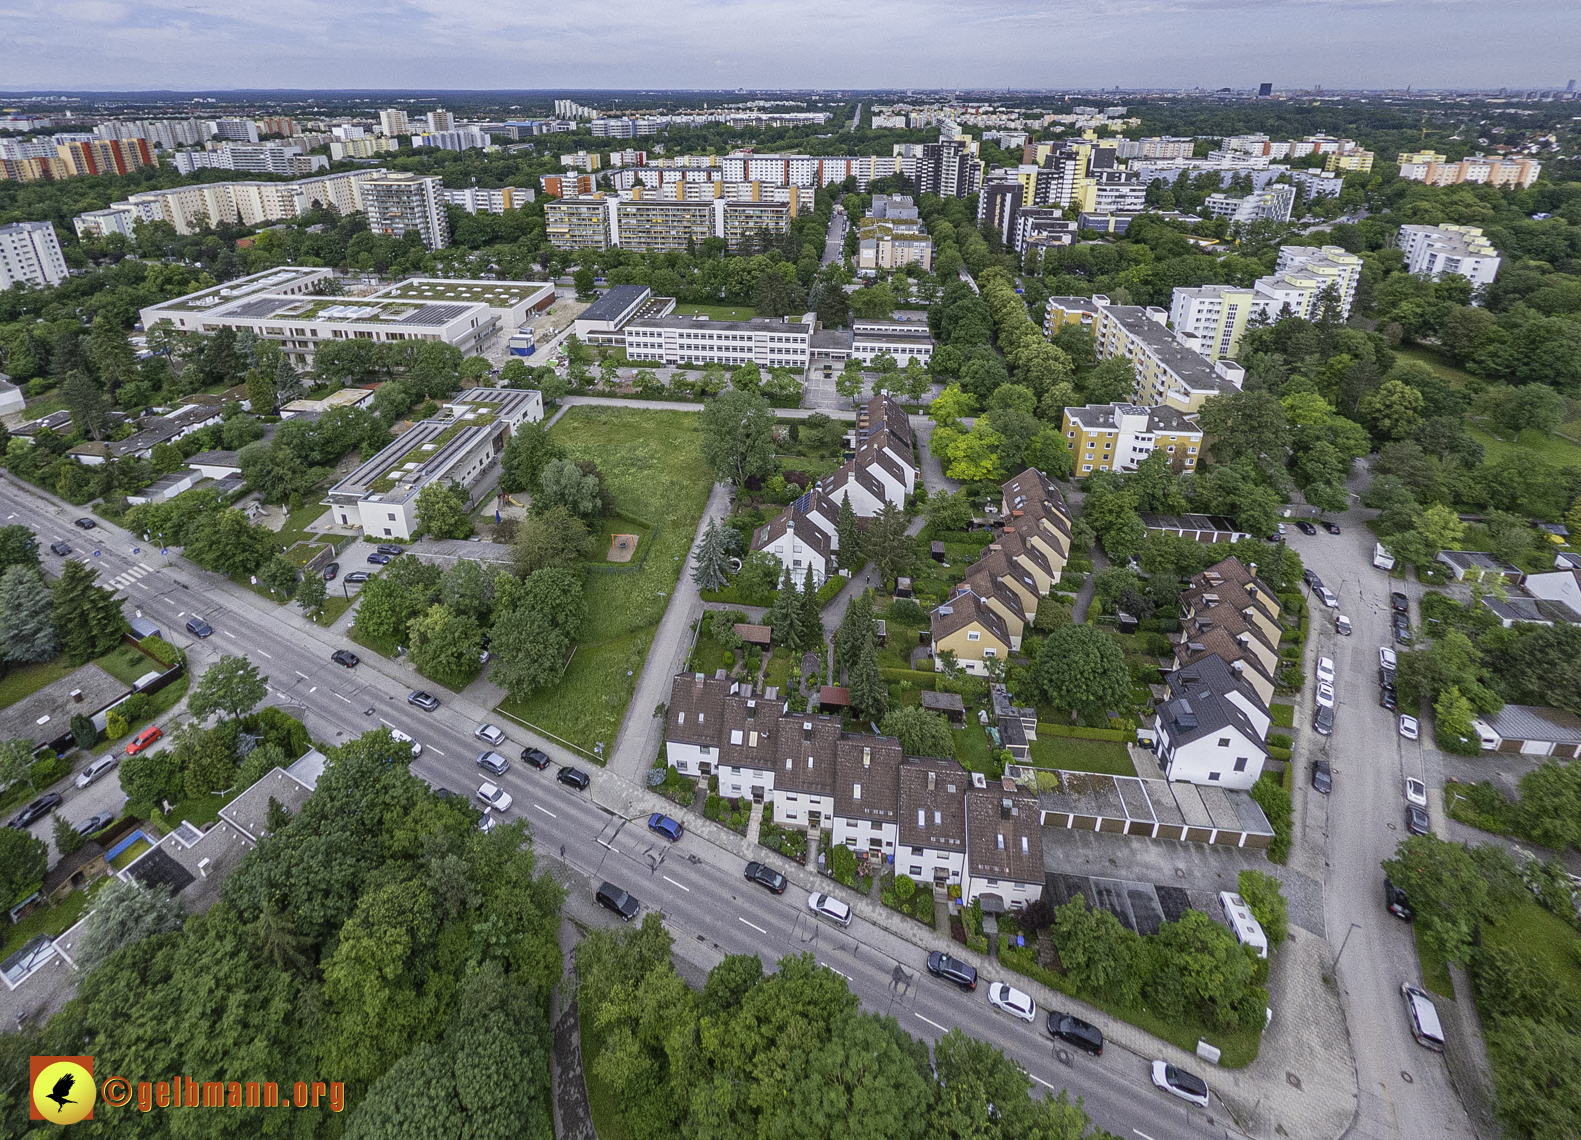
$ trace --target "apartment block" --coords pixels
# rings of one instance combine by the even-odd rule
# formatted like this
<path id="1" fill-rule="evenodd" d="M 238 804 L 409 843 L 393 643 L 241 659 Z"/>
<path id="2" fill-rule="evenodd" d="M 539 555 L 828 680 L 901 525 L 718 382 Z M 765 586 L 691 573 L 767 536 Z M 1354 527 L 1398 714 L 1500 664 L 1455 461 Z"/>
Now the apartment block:
<path id="1" fill-rule="evenodd" d="M 0 226 L 0 292 L 18 284 L 25 284 L 38 288 L 60 284 L 69 274 L 54 226 L 48 222 L 21 222 Z"/>
<path id="2" fill-rule="evenodd" d="M 105 174 L 125 175 L 135 170 L 156 165 L 156 161 L 146 139 L 116 139 L 108 140 L 76 141 L 58 144 L 55 149 L 56 155 L 63 167 L 65 177 Z"/>
<path id="3" fill-rule="evenodd" d="M 804 372 L 808 363 L 809 324 L 772 318 L 754 318 L 749 321 L 717 321 L 675 317 L 635 319 L 625 326 L 625 346 L 628 359 L 637 362 L 697 364 L 719 363 L 731 368 L 753 362 L 764 368 L 786 368 Z"/>
<path id="4" fill-rule="evenodd" d="M 563 168 L 581 170 L 591 173 L 601 168 L 601 157 L 597 152 L 579 151 L 571 154 L 561 154 L 560 159 L 560 164 Z"/>
<path id="5" fill-rule="evenodd" d="M 595 193 L 595 178 L 590 174 L 549 174 L 541 176 L 540 183 L 543 192 L 551 197 L 566 198 L 589 195 Z"/>
<path id="6" fill-rule="evenodd" d="M 1211 216 L 1228 218 L 1232 222 L 1241 224 L 1263 221 L 1289 222 L 1294 202 L 1295 190 L 1294 186 L 1274 184 L 1246 196 L 1236 196 L 1224 193 L 1211 194 L 1204 200 L 1204 208 Z"/>
<path id="7" fill-rule="evenodd" d="M 1072 245 L 1076 239 L 1079 228 L 1078 223 L 1065 220 L 1063 210 L 1052 207 L 1023 207 L 1017 212 L 1010 238 L 1010 245 L 1017 253 L 1024 253 L 1028 248 Z"/>
<path id="8" fill-rule="evenodd" d="M 1287 245 L 1281 246 L 1275 274 L 1290 274 L 1297 273 L 1322 278 L 1322 285 L 1333 284 L 1339 299 L 1339 320 L 1348 320 L 1363 266 L 1362 259 L 1339 246 L 1327 245 L 1319 247 Z"/>
<path id="9" fill-rule="evenodd" d="M 1133 403 L 1147 407 L 1168 406 L 1187 415 L 1195 414 L 1208 397 L 1240 389 L 1245 369 L 1230 360 L 1211 362 L 1181 343 L 1165 326 L 1167 311 L 1157 307 L 1119 306 L 1108 303 L 1108 298 L 1094 298 L 1098 310 L 1094 326 L 1094 350 L 1099 361 L 1119 356 L 1132 360 L 1138 377 Z"/>
<path id="10" fill-rule="evenodd" d="M 414 133 L 411 137 L 411 147 L 429 147 L 456 152 L 472 149 L 486 149 L 493 145 L 491 136 L 485 132 L 471 128 L 463 128 L 454 130 Z"/>
<path id="11" fill-rule="evenodd" d="M 435 176 L 420 176 L 407 172 L 376 171 L 360 183 L 364 209 L 371 232 L 397 237 L 413 231 L 420 235 L 425 246 L 430 250 L 448 247 L 450 243 L 448 220 L 440 194 L 443 188 L 441 179 Z"/>
<path id="12" fill-rule="evenodd" d="M 1290 172 L 1292 184 L 1299 188 L 1309 200 L 1325 197 L 1337 198 L 1343 189 L 1344 181 L 1340 175 L 1329 171 L 1295 170 Z"/>
<path id="13" fill-rule="evenodd" d="M 1166 136 L 1140 139 L 1140 158 L 1191 158 L 1194 154 L 1195 139 L 1190 137 L 1173 137 Z"/>
<path id="14" fill-rule="evenodd" d="M 336 161 L 359 158 L 372 158 L 384 153 L 393 153 L 399 149 L 398 139 L 389 136 L 375 135 L 358 139 L 338 140 L 330 142 L 330 157 Z"/>
<path id="15" fill-rule="evenodd" d="M 208 136 L 222 140 L 255 143 L 259 142 L 259 134 L 256 122 L 252 120 L 231 118 L 204 121 Z"/>
<path id="16" fill-rule="evenodd" d="M 1095 334 L 1101 306 L 1108 304 L 1108 298 L 1102 294 L 1090 298 L 1067 296 L 1051 296 L 1046 304 L 1043 327 L 1044 335 L 1052 338 L 1067 324 L 1075 325 Z"/>
<path id="17" fill-rule="evenodd" d="M 1405 254 L 1407 270 L 1412 273 L 1437 278 L 1444 273 L 1454 273 L 1467 278 L 1474 285 L 1490 284 L 1495 278 L 1502 258 L 1479 227 L 1452 225 L 1432 226 L 1408 225 L 1401 227 L 1397 243 Z"/>
<path id="18" fill-rule="evenodd" d="M 405 135 L 411 133 L 411 129 L 406 111 L 393 108 L 379 111 L 380 132 L 387 136 Z"/>
<path id="19" fill-rule="evenodd" d="M 181 234 L 193 234 L 206 226 L 225 224 L 256 225 L 299 217 L 315 209 L 332 206 L 343 215 L 364 210 L 361 186 L 380 171 L 355 171 L 300 179 L 289 182 L 233 182 L 196 184 L 134 194 L 124 201 L 112 204 L 107 211 L 91 211 L 73 220 L 79 234 L 118 232 L 130 234 L 136 221 L 168 222 Z"/>
<path id="20" fill-rule="evenodd" d="M 1525 157 L 1506 157 L 1475 155 L 1454 163 L 1449 162 L 1445 155 L 1429 151 L 1404 153 L 1399 156 L 1400 177 L 1435 185 L 1450 185 L 1466 182 L 1522 188 L 1530 187 L 1542 172 L 1541 162 Z"/>
<path id="21" fill-rule="evenodd" d="M 1354 173 L 1370 173 L 1375 159 L 1374 153 L 1366 149 L 1356 148 L 1344 153 L 1331 153 L 1326 156 L 1324 169 L 1328 172 L 1336 172 L 1341 174 Z"/>
<path id="22" fill-rule="evenodd" d="M 645 188 L 635 187 L 628 196 L 603 194 L 563 197 L 545 205 L 546 235 L 553 246 L 566 249 L 621 247 L 643 252 L 685 251 L 712 237 L 721 237 L 735 249 L 765 233 L 784 234 L 797 212 L 797 204 L 728 199 L 712 194 L 695 201 L 645 193 Z"/>
<path id="23" fill-rule="evenodd" d="M 1125 404 L 1110 404 L 1065 408 L 1062 426 L 1078 474 L 1089 474 L 1095 471 L 1132 471 L 1155 450 L 1165 450 L 1177 471 L 1195 471 L 1202 446 L 1203 433 L 1179 411 L 1167 406 L 1147 407 Z"/>
<path id="24" fill-rule="evenodd" d="M 215 169 L 294 176 L 308 176 L 318 170 L 327 170 L 330 161 L 322 155 L 304 155 L 301 143 L 286 143 L 276 140 L 261 144 L 225 143 L 208 150 L 183 150 L 170 153 L 167 158 L 181 173 L 189 174 L 199 169 Z"/>
<path id="25" fill-rule="evenodd" d="M 546 238 L 557 248 L 571 250 L 588 248 L 607 249 L 611 244 L 611 207 L 603 195 L 585 194 L 575 197 L 561 197 L 545 205 Z M 545 191 L 552 194 L 556 192 L 545 177 Z"/>
<path id="26" fill-rule="evenodd" d="M 535 200 L 536 194 L 534 190 L 515 187 L 491 188 L 467 187 L 459 190 L 440 189 L 440 198 L 445 204 L 459 207 L 474 215 L 480 213 L 503 214 L 508 210 L 521 208 Z"/>

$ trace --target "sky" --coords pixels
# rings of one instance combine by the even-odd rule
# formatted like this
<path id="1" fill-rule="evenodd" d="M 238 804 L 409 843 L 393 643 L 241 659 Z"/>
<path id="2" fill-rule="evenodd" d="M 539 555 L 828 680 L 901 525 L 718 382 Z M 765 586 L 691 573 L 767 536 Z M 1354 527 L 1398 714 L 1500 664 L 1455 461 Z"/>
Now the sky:
<path id="1" fill-rule="evenodd" d="M 0 25 L 7 39 L 0 91 L 276 89 L 479 90 L 668 88 L 1120 87 L 1351 87 L 1558 88 L 1581 71 L 1575 0 L 974 0 L 547 0 L 240 0 L 0 0 Z"/>

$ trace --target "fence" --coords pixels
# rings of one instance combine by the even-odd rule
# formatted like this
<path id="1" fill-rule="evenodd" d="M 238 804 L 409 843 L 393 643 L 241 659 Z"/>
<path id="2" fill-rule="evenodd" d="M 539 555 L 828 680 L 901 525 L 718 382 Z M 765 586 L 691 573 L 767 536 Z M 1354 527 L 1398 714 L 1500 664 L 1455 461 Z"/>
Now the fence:
<path id="1" fill-rule="evenodd" d="M 633 573 L 641 571 L 661 531 L 660 525 L 630 513 L 618 510 L 613 513 L 613 517 L 625 520 L 646 528 L 648 532 L 646 538 L 639 542 L 636 556 L 633 561 L 625 564 L 613 565 L 594 563 L 586 563 L 586 569 L 592 573 L 613 574 Z"/>
<path id="2" fill-rule="evenodd" d="M 532 723 L 507 711 L 502 707 L 496 707 L 496 712 L 538 735 L 555 742 L 585 757 L 590 761 L 601 766 L 606 762 L 603 758 Z"/>

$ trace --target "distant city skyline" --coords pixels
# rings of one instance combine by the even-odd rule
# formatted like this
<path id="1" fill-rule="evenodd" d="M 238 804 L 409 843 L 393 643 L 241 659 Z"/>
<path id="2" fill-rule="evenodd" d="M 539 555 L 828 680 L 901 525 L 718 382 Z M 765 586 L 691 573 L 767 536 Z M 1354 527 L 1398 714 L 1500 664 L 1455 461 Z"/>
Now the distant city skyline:
<path id="1" fill-rule="evenodd" d="M 617 8 L 576 0 L 545 6 L 483 4 L 475 0 L 398 6 L 284 0 L 268 5 L 216 5 L 178 0 L 0 0 L 8 41 L 1 91 L 448 90 L 834 88 L 1238 88 L 1312 88 L 1562 89 L 1577 70 L 1574 36 L 1553 34 L 1574 21 L 1574 6 L 1563 0 L 1530 0 L 1517 6 L 1452 0 L 1108 0 L 1065 11 L 1012 0 L 966 5 L 927 0 L 846 5 L 820 0 L 792 9 L 755 0 L 682 0 Z"/>

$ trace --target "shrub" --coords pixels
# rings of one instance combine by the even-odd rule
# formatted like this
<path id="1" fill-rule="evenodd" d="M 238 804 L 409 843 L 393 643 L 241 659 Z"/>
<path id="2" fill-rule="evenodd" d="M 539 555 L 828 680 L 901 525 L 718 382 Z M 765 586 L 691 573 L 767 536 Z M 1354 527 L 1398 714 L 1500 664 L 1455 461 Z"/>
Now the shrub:
<path id="1" fill-rule="evenodd" d="M 1286 734 L 1275 733 L 1268 736 L 1266 742 L 1271 747 L 1276 747 L 1288 749 L 1293 748 L 1293 738 Z"/>
<path id="2" fill-rule="evenodd" d="M 1282 864 L 1288 859 L 1292 838 L 1293 810 L 1290 792 L 1283 786 L 1282 777 L 1266 772 L 1253 786 L 1249 793 L 1263 810 L 1274 830 L 1275 834 L 1269 849 L 1269 857 L 1271 861 Z"/>
<path id="3" fill-rule="evenodd" d="M 898 623 L 910 626 L 924 626 L 927 622 L 927 616 L 923 609 L 913 598 L 901 598 L 894 601 L 890 606 L 885 616 Z"/>
<path id="4" fill-rule="evenodd" d="M 29 777 L 33 787 L 41 791 L 70 774 L 70 766 L 52 751 L 46 750 L 29 768 Z"/>
<path id="5" fill-rule="evenodd" d="M 140 647 L 168 669 L 183 660 L 182 651 L 170 643 L 159 637 L 151 637 L 140 642 Z"/>
<path id="6" fill-rule="evenodd" d="M 854 853 L 844 844 L 837 844 L 832 847 L 829 853 L 829 865 L 831 873 L 837 881 L 848 887 L 855 887 L 857 874 L 857 861 Z"/>
<path id="7" fill-rule="evenodd" d="M 107 714 L 106 737 L 110 740 L 116 740 L 126 735 L 130 730 L 130 726 L 119 709 L 112 709 Z"/>
<path id="8" fill-rule="evenodd" d="M 732 651 L 726 650 L 723 655 L 723 661 L 726 668 L 733 668 L 736 663 L 736 654 Z"/>
<path id="9" fill-rule="evenodd" d="M 135 693 L 120 705 L 128 724 L 134 724 L 146 718 L 150 704 L 150 697 L 144 693 Z"/>
<path id="10" fill-rule="evenodd" d="M 711 793 L 706 797 L 704 808 L 704 815 L 706 819 L 717 821 L 723 819 L 725 812 L 723 799 L 717 795 Z"/>
<path id="11" fill-rule="evenodd" d="M 917 888 L 916 882 L 907 875 L 900 875 L 895 878 L 894 890 L 897 897 L 903 902 L 910 900 L 916 892 Z"/>
<path id="12" fill-rule="evenodd" d="M 1256 870 L 1249 869 L 1240 872 L 1237 881 L 1238 892 L 1262 927 L 1268 939 L 1270 948 L 1276 947 L 1288 938 L 1288 908 L 1278 880 L 1272 876 Z"/>

